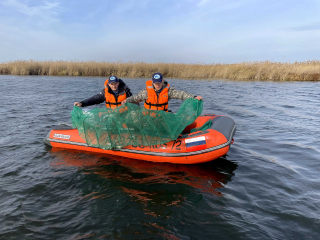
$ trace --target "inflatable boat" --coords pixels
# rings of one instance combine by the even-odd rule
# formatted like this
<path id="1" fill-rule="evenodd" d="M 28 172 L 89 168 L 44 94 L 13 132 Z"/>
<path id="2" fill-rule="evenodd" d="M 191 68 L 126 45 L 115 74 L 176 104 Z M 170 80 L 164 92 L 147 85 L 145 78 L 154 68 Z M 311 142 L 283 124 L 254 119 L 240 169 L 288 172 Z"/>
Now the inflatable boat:
<path id="1" fill-rule="evenodd" d="M 105 150 L 100 148 L 89 146 L 87 144 L 79 135 L 78 130 L 71 127 L 58 127 L 50 131 L 44 141 L 48 145 L 57 148 L 71 149 L 108 154 L 141 160 L 157 162 L 167 162 L 181 164 L 196 164 L 211 161 L 227 154 L 233 141 L 233 137 L 236 130 L 236 125 L 233 119 L 227 116 L 210 114 L 203 116 L 199 116 L 191 125 L 187 126 L 179 137 L 174 141 L 159 145 L 147 146 L 128 146 L 120 149 L 112 150 Z M 192 132 L 192 129 L 200 128 L 210 120 L 212 120 L 211 126 L 207 129 L 203 131 L 198 131 Z"/>

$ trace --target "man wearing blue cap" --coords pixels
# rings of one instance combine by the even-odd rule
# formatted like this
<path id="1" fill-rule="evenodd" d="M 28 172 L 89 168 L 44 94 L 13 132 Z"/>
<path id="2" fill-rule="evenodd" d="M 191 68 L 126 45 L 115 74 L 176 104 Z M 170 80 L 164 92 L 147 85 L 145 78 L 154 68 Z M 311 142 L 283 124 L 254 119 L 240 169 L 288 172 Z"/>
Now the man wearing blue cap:
<path id="1" fill-rule="evenodd" d="M 168 82 L 163 79 L 163 75 L 158 72 L 153 74 L 152 79 L 146 82 L 146 89 L 144 89 L 134 96 L 132 96 L 121 102 L 123 103 L 127 102 L 134 103 L 138 103 L 142 101 L 146 101 L 144 105 L 146 109 L 155 110 L 161 110 L 168 111 L 168 101 L 171 99 L 178 99 L 185 100 L 191 98 L 195 98 L 199 100 L 203 100 L 201 96 L 194 96 L 194 95 L 181 90 L 177 90 L 169 85 Z"/>
<path id="2" fill-rule="evenodd" d="M 116 108 L 120 106 L 122 101 L 131 96 L 132 96 L 132 94 L 130 90 L 126 84 L 120 79 L 115 76 L 111 76 L 110 78 L 105 81 L 105 87 L 100 93 L 80 102 L 76 102 L 75 101 L 74 106 L 82 107 L 89 106 L 96 104 L 101 104 L 99 103 L 105 102 L 107 108 L 111 108 L 112 109 Z"/>

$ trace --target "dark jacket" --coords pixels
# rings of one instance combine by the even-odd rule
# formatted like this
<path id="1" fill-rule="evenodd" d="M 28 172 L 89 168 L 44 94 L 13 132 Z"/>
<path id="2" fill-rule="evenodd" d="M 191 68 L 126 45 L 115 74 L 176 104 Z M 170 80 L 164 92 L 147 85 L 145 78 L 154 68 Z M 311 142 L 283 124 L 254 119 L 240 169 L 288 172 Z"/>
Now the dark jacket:
<path id="1" fill-rule="evenodd" d="M 82 105 L 82 107 L 84 107 L 102 103 L 106 101 L 105 96 L 105 89 L 106 91 L 105 87 L 100 93 L 91 97 L 80 102 Z M 108 85 L 108 92 L 111 94 L 115 95 L 115 99 L 116 98 L 124 92 L 126 93 L 126 97 L 128 98 L 128 97 L 132 96 L 132 94 L 130 90 L 126 84 L 120 79 L 119 80 L 119 90 L 117 94 L 114 93 Z"/>

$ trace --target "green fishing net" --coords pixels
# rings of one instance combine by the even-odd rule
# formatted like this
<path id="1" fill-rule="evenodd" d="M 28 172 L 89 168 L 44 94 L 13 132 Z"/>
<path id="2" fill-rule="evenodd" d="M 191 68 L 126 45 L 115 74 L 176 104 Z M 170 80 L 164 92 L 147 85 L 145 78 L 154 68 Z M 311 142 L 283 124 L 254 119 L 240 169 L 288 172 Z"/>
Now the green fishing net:
<path id="1" fill-rule="evenodd" d="M 189 125 L 194 122 L 197 117 L 201 114 L 203 107 L 203 102 L 195 99 L 187 99 L 181 104 L 180 108 L 176 114 L 169 112 L 148 110 L 132 103 L 127 103 L 116 109 L 100 108 L 96 108 L 89 111 L 84 111 L 76 105 L 71 113 L 71 120 L 73 127 L 78 129 L 80 135 L 86 142 L 90 146 L 102 148 L 107 150 L 114 149 L 119 149 L 130 145 L 137 146 L 141 145 L 148 146 L 163 144 L 172 140 L 176 140 L 183 130 Z"/>
<path id="2" fill-rule="evenodd" d="M 200 127 L 198 128 L 194 128 L 190 130 L 190 134 L 191 133 L 199 131 L 204 131 L 210 128 L 213 122 L 211 118 L 210 120 L 209 120 L 204 124 Z"/>

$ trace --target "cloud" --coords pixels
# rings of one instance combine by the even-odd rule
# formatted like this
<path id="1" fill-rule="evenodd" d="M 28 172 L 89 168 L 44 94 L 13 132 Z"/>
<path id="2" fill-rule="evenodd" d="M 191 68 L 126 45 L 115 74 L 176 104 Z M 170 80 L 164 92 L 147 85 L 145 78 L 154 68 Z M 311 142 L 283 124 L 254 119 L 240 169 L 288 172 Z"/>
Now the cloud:
<path id="1" fill-rule="evenodd" d="M 123 0 L 121 1 L 117 1 L 117 4 L 115 4 L 114 13 L 121 14 L 132 11 L 139 11 L 142 9 L 144 9 L 149 5 L 150 1 L 151 0 L 133 0 L 125 1 L 127 0 Z"/>
<path id="2" fill-rule="evenodd" d="M 291 30 L 296 31 L 313 31 L 320 30 L 320 22 L 315 22 L 313 23 L 308 24 L 304 25 L 302 25 L 297 27 L 293 27 L 289 29 Z"/>
<path id="3" fill-rule="evenodd" d="M 0 0 L 0 62 L 17 59 L 54 60 L 67 59 L 90 60 L 166 62 L 235 62 L 249 60 L 281 59 L 285 56 L 293 60 L 302 60 L 315 56 L 319 48 L 320 30 L 320 23 L 315 15 L 292 6 L 292 10 L 275 0 L 267 3 L 261 0 L 167 0 L 163 1 L 147 0 L 98 0 L 93 4 L 84 0 L 72 1 L 50 0 Z M 306 15 L 310 16 L 307 20 Z"/>
<path id="4" fill-rule="evenodd" d="M 30 1 L 8 0 L 5 1 L 1 3 L 7 7 L 11 7 L 15 10 L 31 18 L 37 18 L 42 21 L 45 21 L 46 23 L 50 23 L 54 22 L 59 21 L 58 16 L 59 13 L 61 9 L 59 8 L 60 3 L 55 1 L 53 2 L 45 1 L 41 4 L 43 5 L 38 5 L 30 6 Z"/>
<path id="5" fill-rule="evenodd" d="M 198 4 L 199 7 L 206 5 L 207 3 L 211 1 L 212 0 L 201 0 Z"/>
<path id="6" fill-rule="evenodd" d="M 200 0 L 197 5 L 199 7 L 203 7 L 205 6 L 207 8 L 202 8 L 209 12 L 220 12 L 227 11 L 243 7 L 245 7 L 256 2 L 258 2 L 258 0 L 214 0 L 216 1 L 208 0 Z"/>

